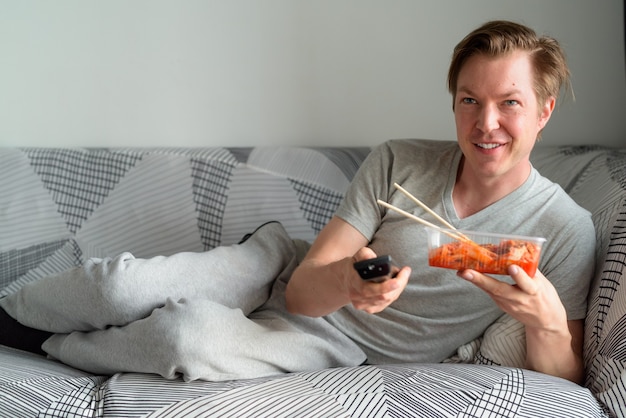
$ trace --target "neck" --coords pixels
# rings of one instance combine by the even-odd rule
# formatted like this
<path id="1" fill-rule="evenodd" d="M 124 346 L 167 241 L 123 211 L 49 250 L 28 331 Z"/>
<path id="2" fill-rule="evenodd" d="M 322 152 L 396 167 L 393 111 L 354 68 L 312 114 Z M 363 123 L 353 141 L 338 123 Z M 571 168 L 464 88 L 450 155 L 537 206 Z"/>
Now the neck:
<path id="1" fill-rule="evenodd" d="M 455 185 L 452 194 L 454 204 L 457 215 L 461 218 L 465 218 L 474 214 L 503 198 L 521 186 L 529 177 L 531 170 L 531 164 L 528 162 L 520 169 L 492 177 L 483 176 L 467 168 L 462 158 L 458 171 Z"/>

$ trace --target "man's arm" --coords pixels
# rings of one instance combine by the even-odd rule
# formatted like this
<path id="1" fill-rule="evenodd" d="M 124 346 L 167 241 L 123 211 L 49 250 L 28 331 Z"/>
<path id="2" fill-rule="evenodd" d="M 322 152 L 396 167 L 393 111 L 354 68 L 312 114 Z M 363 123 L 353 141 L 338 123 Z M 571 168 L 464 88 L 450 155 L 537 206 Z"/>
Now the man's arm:
<path id="1" fill-rule="evenodd" d="M 530 369 L 565 378 L 579 384 L 583 384 L 584 373 L 583 352 L 583 320 L 572 320 L 567 322 L 567 329 L 559 331 L 546 331 L 526 326 L 527 366 Z"/>
<path id="2" fill-rule="evenodd" d="M 356 308 L 372 313 L 381 311 L 398 297 L 407 284 L 410 271 L 408 267 L 402 268 L 394 280 L 387 280 L 381 283 L 366 282 L 361 279 L 352 264 L 357 261 L 373 258 L 377 256 L 367 245 L 368 241 L 360 232 L 342 219 L 334 217 L 320 233 L 302 262 L 294 272 L 288 284 L 285 295 L 287 309 L 292 313 L 316 317 L 327 315 L 346 305 L 351 304 Z"/>
<path id="3" fill-rule="evenodd" d="M 470 269 L 461 271 L 457 274 L 487 292 L 500 308 L 525 325 L 527 350 L 526 359 L 528 368 L 570 380 L 581 385 L 584 374 L 584 367 L 582 358 L 583 342 L 583 320 L 568 321 L 565 309 L 553 284 L 538 271 L 533 279 L 517 266 L 510 266 L 509 273 L 516 284 L 511 285 Z"/>

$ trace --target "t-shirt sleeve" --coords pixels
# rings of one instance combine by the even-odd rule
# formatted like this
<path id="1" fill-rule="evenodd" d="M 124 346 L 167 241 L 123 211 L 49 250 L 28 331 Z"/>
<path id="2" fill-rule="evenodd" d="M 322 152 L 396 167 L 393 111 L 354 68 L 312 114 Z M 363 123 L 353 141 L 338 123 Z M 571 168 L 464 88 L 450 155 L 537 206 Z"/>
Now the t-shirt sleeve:
<path id="1" fill-rule="evenodd" d="M 578 212 L 568 224 L 564 226 L 556 237 L 555 247 L 559 249 L 552 254 L 546 254 L 545 269 L 541 271 L 554 285 L 558 292 L 566 311 L 569 320 L 584 319 L 587 312 L 587 300 L 590 283 L 593 277 L 595 269 L 595 230 L 590 216 L 586 213 Z"/>
<path id="2" fill-rule="evenodd" d="M 392 168 L 393 160 L 393 155 L 388 143 L 383 143 L 372 150 L 355 175 L 342 201 L 335 214 L 338 217 L 349 223 L 365 236 L 368 240 L 372 239 L 381 221 L 382 213 L 376 199 L 385 200 L 389 192 L 389 173 Z"/>

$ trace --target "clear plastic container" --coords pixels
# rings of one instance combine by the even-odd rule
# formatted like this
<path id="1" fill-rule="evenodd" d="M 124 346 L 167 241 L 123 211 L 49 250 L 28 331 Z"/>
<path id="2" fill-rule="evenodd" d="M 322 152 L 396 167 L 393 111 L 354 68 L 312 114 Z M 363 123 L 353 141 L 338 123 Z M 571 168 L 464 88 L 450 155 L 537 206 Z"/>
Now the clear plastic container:
<path id="1" fill-rule="evenodd" d="M 539 262 L 541 250 L 546 238 L 522 236 L 444 229 L 438 230 L 430 227 L 426 227 L 428 234 L 428 258 L 430 266 L 459 270 L 469 268 L 485 274 L 501 274 L 506 275 L 508 267 L 513 264 L 520 266 L 530 277 L 534 277 Z"/>

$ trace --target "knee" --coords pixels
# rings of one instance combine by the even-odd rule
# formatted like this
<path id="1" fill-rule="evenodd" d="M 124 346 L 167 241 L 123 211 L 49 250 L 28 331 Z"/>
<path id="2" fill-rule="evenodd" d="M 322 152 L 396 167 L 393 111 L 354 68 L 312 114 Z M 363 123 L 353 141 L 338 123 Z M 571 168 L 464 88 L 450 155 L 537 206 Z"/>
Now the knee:
<path id="1" fill-rule="evenodd" d="M 129 282 L 127 272 L 128 264 L 136 258 L 130 253 L 126 252 L 112 258 L 103 258 L 105 259 L 92 258 L 85 262 L 82 268 L 88 284 L 90 288 L 88 292 L 92 295 L 94 302 L 98 304 L 100 308 L 111 314 L 125 311 L 124 307 L 136 304 L 135 296 L 129 290 Z M 123 324 L 126 318 L 119 318 L 120 323 L 107 324 L 110 325 L 118 325 Z"/>
<path id="2" fill-rule="evenodd" d="M 176 301 L 168 298 L 164 306 L 154 311 L 152 315 L 155 325 L 155 335 L 158 339 L 162 354 L 172 363 L 184 368 L 190 360 L 201 357 L 200 352 L 202 347 L 206 347 L 214 336 L 208 335 L 205 322 L 211 320 L 198 304 L 184 299 Z"/>
<path id="3" fill-rule="evenodd" d="M 124 292 L 125 273 L 127 266 L 130 261 L 135 260 L 135 257 L 131 253 L 125 252 L 113 258 L 109 257 L 102 259 L 96 258 L 92 258 L 86 261 L 82 267 L 85 275 L 90 281 L 93 287 L 97 289 L 101 292 L 103 297 L 115 297 L 122 296 L 128 292 Z"/>
<path id="4" fill-rule="evenodd" d="M 157 351 L 158 361 L 162 367 L 159 373 L 166 378 L 181 376 L 186 380 L 194 380 L 200 378 L 212 380 L 217 376 L 216 372 L 229 354 L 223 350 L 230 351 L 227 344 L 223 344 L 224 340 L 236 343 L 237 337 L 233 332 L 232 316 L 243 317 L 243 313 L 237 309 L 231 309 L 213 302 L 202 300 L 189 300 L 183 299 L 176 301 L 169 298 L 164 306 L 154 311 L 151 316 L 155 323 L 154 334 L 158 341 L 159 347 Z"/>

